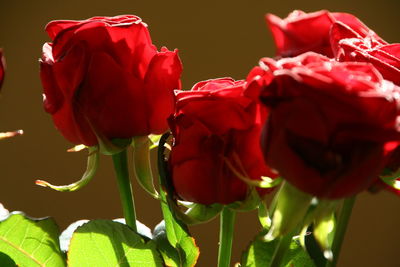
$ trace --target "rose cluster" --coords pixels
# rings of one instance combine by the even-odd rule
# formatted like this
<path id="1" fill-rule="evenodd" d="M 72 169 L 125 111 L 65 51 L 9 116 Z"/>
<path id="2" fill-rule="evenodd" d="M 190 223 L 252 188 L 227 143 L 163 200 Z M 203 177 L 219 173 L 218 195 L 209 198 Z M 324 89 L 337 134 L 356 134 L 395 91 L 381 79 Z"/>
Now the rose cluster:
<path id="1" fill-rule="evenodd" d="M 41 76 L 44 92 L 44 109 L 51 114 L 55 125 L 65 138 L 73 143 L 94 146 L 112 142 L 117 139 L 124 139 L 152 134 L 161 134 L 167 130 L 169 125 L 173 133 L 174 139 L 169 162 L 173 183 L 177 196 L 185 200 L 203 204 L 227 204 L 246 199 L 254 189 L 254 181 L 261 182 L 263 176 L 271 178 L 276 176 L 264 162 L 259 142 L 262 125 L 266 116 L 266 111 L 257 98 L 245 92 L 246 82 L 225 78 L 199 82 L 189 91 L 180 91 L 180 77 L 182 66 L 176 50 L 170 51 L 163 47 L 159 53 L 152 43 L 146 24 L 137 16 L 128 15 L 113 17 L 96 17 L 81 21 L 52 21 L 46 26 L 46 30 L 53 42 L 44 44 L 41 62 Z M 257 188 L 260 197 L 269 190 Z"/>
<path id="2" fill-rule="evenodd" d="M 44 92 L 44 108 L 52 117 L 57 128 L 70 142 L 91 146 L 123 139 L 152 134 L 161 134 L 170 128 L 173 135 L 173 142 L 168 164 L 175 193 L 181 199 L 207 205 L 216 203 L 225 204 L 246 200 L 254 186 L 262 183 L 264 177 L 274 178 L 278 175 L 302 191 L 323 198 L 334 199 L 354 195 L 379 183 L 379 176 L 385 168 L 397 171 L 398 165 L 394 159 L 400 140 L 399 118 L 400 112 L 400 44 L 389 44 L 351 14 L 323 11 L 308 13 L 294 11 L 285 20 L 269 14 L 266 18 L 277 46 L 277 58 L 261 58 L 259 65 L 251 70 L 246 80 L 235 81 L 231 78 L 221 78 L 198 82 L 188 91 L 181 90 L 180 77 L 182 66 L 176 50 L 170 51 L 163 47 L 160 52 L 152 43 L 146 24 L 137 16 L 96 17 L 81 21 L 53 21 L 47 25 L 46 30 L 53 42 L 44 44 L 41 62 L 41 76 Z M 261 197 L 269 190 L 257 187 L 257 191 Z"/>
<path id="3" fill-rule="evenodd" d="M 399 121 L 400 109 L 399 66 L 400 44 L 389 44 L 351 14 L 323 11 L 308 13 L 294 11 L 285 20 L 272 15 L 265 16 L 277 46 L 277 59 L 266 58 L 260 59 L 260 64 L 251 71 L 247 79 L 248 83 L 259 87 L 261 100 L 268 109 L 269 114 L 263 130 L 262 145 L 266 162 L 290 183 L 302 191 L 322 198 L 335 199 L 354 195 L 380 182 L 379 175 L 389 166 L 396 171 L 399 167 L 398 161 L 393 164 L 395 155 L 394 151 L 399 147 L 400 135 Z"/>

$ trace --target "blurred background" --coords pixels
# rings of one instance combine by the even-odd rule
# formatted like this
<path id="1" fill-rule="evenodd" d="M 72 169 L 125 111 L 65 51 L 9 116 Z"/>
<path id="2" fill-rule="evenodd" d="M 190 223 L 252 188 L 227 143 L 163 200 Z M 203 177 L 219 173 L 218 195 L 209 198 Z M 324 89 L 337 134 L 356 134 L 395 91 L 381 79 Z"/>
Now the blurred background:
<path id="1" fill-rule="evenodd" d="M 148 24 L 154 44 L 160 47 L 164 45 L 171 49 L 178 48 L 184 67 L 182 79 L 184 88 L 190 88 L 195 82 L 206 79 L 227 76 L 242 80 L 261 56 L 271 56 L 275 53 L 272 38 L 265 25 L 264 16 L 268 12 L 284 17 L 295 8 L 309 12 L 323 9 L 352 13 L 389 42 L 400 41 L 400 29 L 398 22 L 398 12 L 400 4 L 397 0 L 384 0 L 376 1 L 354 0 L 319 1 L 315 0 L 289 1 L 263 1 L 259 0 L 239 1 L 216 0 L 186 1 L 85 0 L 46 0 L 24 1 L 0 0 L 0 45 L 4 50 L 7 62 L 7 71 L 0 102 L 0 131 L 23 129 L 26 133 L 20 137 L 0 142 L 0 202 L 10 211 L 21 210 L 34 217 L 53 216 L 57 221 L 61 229 L 79 219 L 115 218 L 122 216 L 121 208 L 110 157 L 102 156 L 98 174 L 89 184 L 78 192 L 62 193 L 36 186 L 33 181 L 40 178 L 55 184 L 67 184 L 78 180 L 85 169 L 86 153 L 66 153 L 72 145 L 64 140 L 54 127 L 50 116 L 43 111 L 38 61 L 43 43 L 50 40 L 44 31 L 45 23 L 57 19 L 83 19 L 94 16 L 112 16 L 122 14 L 136 14 Z M 358 197 L 342 251 L 338 266 L 349 267 L 357 266 L 370 267 L 377 266 L 400 267 L 399 248 L 400 198 L 385 192 L 374 195 L 363 193 Z M 190 228 L 202 252 L 197 266 L 204 267 L 217 265 L 218 219 L 206 224 Z M 241 253 L 260 228 L 255 213 L 238 214 L 234 239 L 233 262 L 239 261 Z M 161 220 L 160 204 L 148 196 L 133 182 L 139 220 L 152 228 Z"/>

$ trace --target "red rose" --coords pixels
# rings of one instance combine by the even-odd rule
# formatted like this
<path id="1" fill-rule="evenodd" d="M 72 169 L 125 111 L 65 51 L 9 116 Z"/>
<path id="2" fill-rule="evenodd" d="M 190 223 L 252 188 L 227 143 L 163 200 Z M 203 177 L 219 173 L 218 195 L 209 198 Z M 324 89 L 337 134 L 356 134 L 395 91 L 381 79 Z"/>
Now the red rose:
<path id="1" fill-rule="evenodd" d="M 332 13 L 325 10 L 310 13 L 306 13 L 295 9 L 287 18 L 282 19 L 272 14 L 266 14 L 266 21 L 273 35 L 277 49 L 277 55 L 284 57 L 289 57 L 296 56 L 305 52 L 313 51 L 330 57 L 334 57 L 331 49 L 329 33 L 334 22 L 339 21 L 343 23 L 363 37 L 369 36 L 373 36 L 377 39 L 381 39 L 376 34 L 355 17 L 353 15 L 345 13 Z"/>
<path id="2" fill-rule="evenodd" d="M 147 27 L 138 17 L 130 15 L 112 17 L 96 17 L 81 21 L 52 21 L 45 28 L 54 43 L 46 43 L 43 47 L 43 55 L 41 61 L 41 78 L 44 90 L 44 109 L 51 114 L 55 124 L 65 138 L 73 143 L 91 146 L 98 143 L 97 138 L 127 138 L 140 135 L 159 134 L 168 129 L 166 119 L 174 110 L 174 99 L 173 90 L 180 87 L 180 76 L 182 68 L 176 49 L 173 53 L 164 48 L 159 53 L 152 43 Z"/>
<path id="3" fill-rule="evenodd" d="M 248 179 L 261 180 L 261 176 L 274 176 L 264 163 L 262 154 L 259 144 L 262 116 L 261 107 L 258 102 L 244 94 L 244 81 L 235 81 L 229 78 L 222 78 L 213 80 L 203 81 L 196 84 L 191 91 L 182 91 L 178 93 L 175 114 L 169 118 L 169 122 L 174 138 L 174 143 L 170 156 L 170 163 L 174 188 L 178 195 L 185 200 L 208 205 L 215 203 L 227 204 L 245 199 L 249 192 L 249 186 L 234 173 L 232 167 Z"/>
<path id="4" fill-rule="evenodd" d="M 3 51 L 4 50 L 0 49 L 0 90 L 1 88 L 4 80 L 5 72 L 5 59 L 3 55 Z"/>
<path id="5" fill-rule="evenodd" d="M 397 120 L 400 113 L 399 96 L 400 88 L 383 78 L 371 64 L 352 62 L 344 63 L 335 61 L 321 55 L 310 52 L 294 58 L 287 58 L 276 61 L 272 59 L 262 59 L 260 67 L 253 69 L 248 78 L 251 85 L 257 84 L 262 87 L 261 99 L 270 110 L 269 117 L 264 129 L 262 140 L 264 154 L 267 164 L 278 171 L 283 178 L 304 192 L 323 198 L 340 198 L 352 195 L 366 189 L 375 182 L 385 165 L 389 154 L 395 147 L 392 142 L 400 140 Z"/>
<path id="6" fill-rule="evenodd" d="M 339 61 L 347 61 L 368 62 L 374 65 L 384 78 L 400 85 L 400 44 L 388 44 L 380 39 L 368 36 L 366 37 L 359 34 L 343 23 L 338 22 L 333 25 L 331 33 L 331 42 L 335 57 Z"/>

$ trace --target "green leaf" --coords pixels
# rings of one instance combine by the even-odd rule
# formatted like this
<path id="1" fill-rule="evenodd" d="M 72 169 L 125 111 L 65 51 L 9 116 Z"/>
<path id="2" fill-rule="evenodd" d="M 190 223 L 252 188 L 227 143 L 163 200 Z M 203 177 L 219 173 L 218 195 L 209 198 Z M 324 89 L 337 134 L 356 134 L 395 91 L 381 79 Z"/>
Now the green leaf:
<path id="1" fill-rule="evenodd" d="M 77 228 L 90 221 L 88 220 L 78 220 L 69 225 L 61 234 L 59 238 L 60 242 L 60 247 L 62 252 L 66 253 L 68 252 L 70 241 L 71 239 L 73 234 Z"/>
<path id="2" fill-rule="evenodd" d="M 258 210 L 258 217 L 263 229 L 268 230 L 271 226 L 271 220 L 269 216 L 269 211 L 267 207 L 267 204 L 262 200 L 259 205 Z"/>
<path id="3" fill-rule="evenodd" d="M 89 222 L 89 220 L 83 219 L 84 220 L 79 220 L 74 222 L 67 227 L 61 234 L 59 238 L 60 240 L 60 247 L 62 252 L 66 253 L 68 252 L 70 241 L 76 229 L 81 226 Z M 152 234 L 150 229 L 145 225 L 138 221 L 136 221 L 137 229 L 137 233 L 142 236 L 143 240 L 151 240 L 152 238 Z M 112 221 L 116 222 L 123 224 L 127 224 L 126 223 L 124 218 L 118 218 Z"/>
<path id="4" fill-rule="evenodd" d="M 1 252 L 7 255 L 19 266 L 56 266 L 67 266 L 64 257 L 60 250 L 58 238 L 59 234 L 59 230 L 54 220 L 51 218 L 36 219 L 30 218 L 20 212 L 13 212 L 4 220 L 0 222 L 0 252 Z"/>
<path id="5" fill-rule="evenodd" d="M 162 260 L 157 250 L 154 242 L 150 241 L 146 243 L 141 236 L 137 234 L 124 224 L 107 220 L 93 220 L 78 228 L 73 235 L 70 243 L 68 255 L 68 266 L 72 267 L 89 266 L 94 266 L 98 267 L 107 266 L 122 266 L 143 267 L 162 266 Z"/>
<path id="6" fill-rule="evenodd" d="M 267 231 L 262 231 L 253 241 L 242 255 L 241 263 L 241 267 L 249 267 L 268 266 L 272 259 L 273 254 L 277 245 L 278 245 L 278 240 L 268 242 L 262 241 Z M 290 245 L 289 249 L 286 253 L 282 262 L 282 267 L 314 267 L 313 262 L 307 253 L 300 245 L 297 240 L 293 240 Z"/>
<path id="7" fill-rule="evenodd" d="M 199 250 L 190 234 L 186 225 L 182 221 L 178 219 L 173 212 L 173 209 L 167 204 L 173 201 L 170 197 L 172 194 L 172 188 L 168 181 L 171 181 L 167 177 L 168 174 L 167 163 L 164 159 L 165 158 L 164 153 L 165 148 L 164 145 L 169 134 L 166 134 L 161 137 L 158 153 L 158 161 L 159 177 L 160 191 L 161 207 L 165 224 L 165 233 L 168 241 L 171 246 L 176 249 L 176 250 L 179 255 L 179 266 L 185 267 L 194 266 L 197 261 L 199 254 Z"/>
<path id="8" fill-rule="evenodd" d="M 166 265 L 172 267 L 194 266 L 196 263 L 199 255 L 197 247 L 194 249 L 195 243 L 193 237 L 187 236 L 179 243 L 182 245 L 175 249 L 168 241 L 165 227 L 165 223 L 166 222 L 162 221 L 154 228 L 153 239 L 157 243 L 157 247 L 161 254 L 163 258 Z"/>

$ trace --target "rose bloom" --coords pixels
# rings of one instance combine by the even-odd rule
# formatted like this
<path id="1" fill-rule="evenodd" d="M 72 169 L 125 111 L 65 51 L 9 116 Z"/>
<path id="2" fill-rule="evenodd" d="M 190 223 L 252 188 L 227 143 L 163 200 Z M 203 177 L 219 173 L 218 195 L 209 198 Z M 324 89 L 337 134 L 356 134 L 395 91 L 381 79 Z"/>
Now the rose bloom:
<path id="1" fill-rule="evenodd" d="M 176 50 L 172 52 L 163 47 L 159 53 L 152 43 L 146 24 L 142 22 L 140 18 L 132 15 L 111 17 L 95 17 L 80 21 L 52 21 L 46 26 L 46 30 L 53 42 L 44 44 L 41 62 L 41 78 L 44 91 L 44 109 L 51 114 L 55 125 L 67 140 L 73 143 L 91 146 L 98 144 L 98 139 L 129 138 L 133 136 L 153 134 L 160 134 L 168 129 L 166 118 L 174 111 L 174 99 L 173 90 L 180 87 L 180 76 L 182 69 L 181 63 Z"/>
<path id="2" fill-rule="evenodd" d="M 170 117 L 169 122 L 174 137 L 174 141 L 169 160 L 174 188 L 178 196 L 184 200 L 208 205 L 215 203 L 227 204 L 243 200 L 248 196 L 251 187 L 243 180 L 261 180 L 261 176 L 276 177 L 265 164 L 259 144 L 259 140 L 261 129 L 261 123 L 266 114 L 257 100 L 244 94 L 245 81 L 236 81 L 230 78 L 221 78 L 197 83 L 190 91 L 182 91 L 177 93 L 177 101 L 175 113 Z M 260 190 L 261 195 L 265 194 L 268 190 Z M 241 179 L 235 172 L 240 173 Z"/>
<path id="3" fill-rule="evenodd" d="M 0 90 L 1 88 L 4 80 L 5 72 L 5 59 L 3 55 L 3 51 L 4 50 L 0 49 Z"/>
<path id="4" fill-rule="evenodd" d="M 277 49 L 277 55 L 283 57 L 290 57 L 299 55 L 303 53 L 311 51 L 325 55 L 329 57 L 333 57 L 330 41 L 330 31 L 333 23 L 338 21 L 343 23 L 363 37 L 372 36 L 379 40 L 381 39 L 371 30 L 353 15 L 346 13 L 334 13 L 324 10 L 310 13 L 306 13 L 300 10 L 296 10 L 289 14 L 287 18 L 282 19 L 272 14 L 267 14 L 266 17 L 267 24 L 271 30 Z"/>
<path id="5" fill-rule="evenodd" d="M 259 67 L 253 69 L 248 78 L 249 84 L 258 84 L 262 90 L 261 99 L 269 109 L 269 116 L 263 131 L 262 146 L 267 164 L 278 171 L 281 176 L 294 186 L 307 193 L 323 198 L 333 199 L 351 196 L 365 190 L 374 183 L 386 164 L 390 153 L 400 139 L 400 134 L 397 122 L 399 114 L 399 98 L 400 88 L 388 81 L 384 80 L 379 72 L 371 64 L 354 62 L 337 62 L 321 55 L 310 52 L 293 58 L 287 58 L 276 61 L 268 58 L 262 59 Z"/>
<path id="6" fill-rule="evenodd" d="M 331 42 L 335 57 L 339 61 L 347 61 L 368 62 L 374 65 L 377 70 L 381 73 L 384 78 L 393 82 L 398 85 L 400 85 L 400 44 L 389 44 L 373 37 L 368 36 L 366 37 L 359 34 L 343 23 L 338 22 L 333 25 L 331 33 Z"/>

